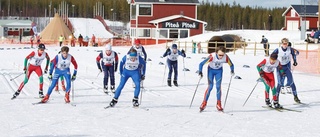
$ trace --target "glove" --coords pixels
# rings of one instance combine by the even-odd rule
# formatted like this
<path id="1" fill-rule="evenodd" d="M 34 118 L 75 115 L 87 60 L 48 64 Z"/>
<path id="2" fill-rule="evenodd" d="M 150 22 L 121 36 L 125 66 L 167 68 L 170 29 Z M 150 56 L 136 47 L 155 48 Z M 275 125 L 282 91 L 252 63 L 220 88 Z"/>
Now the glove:
<path id="1" fill-rule="evenodd" d="M 73 82 L 76 78 L 76 75 L 73 75 L 71 79 Z"/>
<path id="2" fill-rule="evenodd" d="M 297 66 L 298 63 L 295 61 L 294 60 L 293 66 Z"/>
<path id="3" fill-rule="evenodd" d="M 231 70 L 231 76 L 234 76 L 235 75 L 234 70 Z"/>
<path id="4" fill-rule="evenodd" d="M 141 80 L 145 80 L 145 76 L 143 74 L 141 77 Z"/>
<path id="5" fill-rule="evenodd" d="M 103 69 L 99 68 L 100 72 L 102 72 L 102 70 Z"/>
<path id="6" fill-rule="evenodd" d="M 48 71 L 48 69 L 45 69 L 44 72 L 46 75 Z"/>
<path id="7" fill-rule="evenodd" d="M 27 71 L 27 69 L 26 68 L 23 69 L 24 73 L 25 75 Z"/>
<path id="8" fill-rule="evenodd" d="M 185 54 L 185 52 L 182 48 L 181 53 L 184 54 Z"/>
<path id="9" fill-rule="evenodd" d="M 202 78 L 203 77 L 203 73 L 201 72 L 199 72 L 199 76 Z"/>
<path id="10" fill-rule="evenodd" d="M 264 75 L 265 74 L 261 71 L 262 72 L 259 72 L 260 77 L 263 77 Z"/>
<path id="11" fill-rule="evenodd" d="M 170 48 L 169 47 L 166 51 L 167 53 L 170 52 Z"/>
<path id="12" fill-rule="evenodd" d="M 52 74 L 49 74 L 48 78 L 51 82 L 52 78 Z"/>

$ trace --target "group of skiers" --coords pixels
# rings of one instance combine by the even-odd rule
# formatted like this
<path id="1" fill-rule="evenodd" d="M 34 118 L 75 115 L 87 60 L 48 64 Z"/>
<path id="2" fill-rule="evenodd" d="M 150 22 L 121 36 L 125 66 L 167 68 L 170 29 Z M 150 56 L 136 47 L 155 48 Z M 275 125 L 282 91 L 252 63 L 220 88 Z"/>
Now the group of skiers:
<path id="1" fill-rule="evenodd" d="M 146 67 L 147 55 L 145 50 L 140 41 L 137 39 L 129 50 L 127 54 L 123 56 L 119 64 L 118 54 L 112 50 L 112 45 L 107 45 L 104 50 L 96 58 L 96 63 L 99 71 L 104 73 L 103 84 L 103 89 L 106 94 L 109 94 L 109 87 L 114 96 L 109 104 L 110 107 L 114 107 L 117 103 L 120 96 L 121 92 L 130 77 L 133 81 L 135 90 L 132 102 L 134 107 L 139 107 L 139 99 L 140 89 L 143 85 L 146 73 Z M 272 101 L 275 109 L 283 107 L 279 103 L 279 94 L 282 87 L 285 87 L 291 89 L 294 96 L 294 101 L 300 103 L 292 76 L 291 67 L 291 59 L 293 59 L 293 66 L 297 66 L 296 56 L 299 52 L 290 46 L 288 46 L 290 42 L 285 38 L 281 39 L 282 46 L 274 50 L 270 56 L 257 65 L 257 69 L 262 80 L 265 85 L 265 102 L 267 106 L 272 107 L 271 101 Z M 42 98 L 41 103 L 45 103 L 48 101 L 54 87 L 58 85 L 58 80 L 60 77 L 64 77 L 67 85 L 65 89 L 65 102 L 69 104 L 70 100 L 69 97 L 71 82 L 76 79 L 77 71 L 77 63 L 73 56 L 69 54 L 69 48 L 65 46 L 62 47 L 60 52 L 51 62 L 49 72 L 49 79 L 52 80 L 50 86 L 46 95 L 43 94 L 43 79 L 41 65 L 41 63 L 46 57 L 47 61 L 44 73 L 47 73 L 50 58 L 45 51 L 45 44 L 39 44 L 37 51 L 33 51 L 25 58 L 24 69 L 26 76 L 24 82 L 22 82 L 19 88 L 13 95 L 12 99 L 16 98 L 20 93 L 24 85 L 27 83 L 31 73 L 35 71 L 39 77 L 40 82 L 39 89 L 39 97 Z M 226 53 L 226 48 L 222 46 L 217 48 L 215 52 L 211 54 L 199 64 L 199 68 L 198 73 L 201 79 L 203 76 L 203 66 L 208 63 L 207 71 L 208 87 L 205 93 L 204 98 L 200 106 L 200 112 L 206 108 L 210 93 L 213 88 L 215 78 L 217 100 L 216 107 L 218 111 L 223 111 L 223 108 L 221 104 L 221 96 L 222 92 L 221 88 L 221 84 L 223 76 L 223 63 L 229 63 L 231 76 L 234 76 L 234 65 L 229 57 Z M 186 54 L 184 50 L 178 50 L 177 44 L 172 44 L 165 52 L 162 57 L 167 57 L 167 66 L 169 69 L 167 81 L 167 85 L 171 87 L 172 77 L 172 72 L 174 72 L 173 83 L 175 86 L 179 86 L 177 81 L 178 77 L 178 56 L 186 57 Z M 118 69 L 118 63 L 121 78 L 117 89 L 115 86 L 115 73 Z M 276 86 L 273 72 L 276 68 L 278 83 Z M 74 65 L 74 71 L 72 76 L 71 76 L 69 67 L 71 63 Z M 269 90 L 271 89 L 273 95 L 271 100 L 269 97 Z M 287 84 L 284 86 L 284 79 L 287 78 Z M 28 66 L 27 64 L 28 60 L 30 60 Z M 110 77 L 110 86 L 108 83 Z M 55 70 L 53 76 L 53 70 Z"/>

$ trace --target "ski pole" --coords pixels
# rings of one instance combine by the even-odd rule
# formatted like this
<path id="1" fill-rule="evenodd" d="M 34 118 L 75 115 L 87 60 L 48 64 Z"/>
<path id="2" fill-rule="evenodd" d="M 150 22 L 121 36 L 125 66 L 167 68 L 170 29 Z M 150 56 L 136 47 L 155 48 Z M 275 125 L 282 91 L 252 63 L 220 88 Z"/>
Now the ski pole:
<path id="1" fill-rule="evenodd" d="M 74 82 L 72 80 L 72 99 L 74 102 Z"/>
<path id="2" fill-rule="evenodd" d="M 245 101 L 243 105 L 244 106 L 253 92 L 259 82 L 257 79 L 257 82 L 255 86 L 253 88 L 251 92 Z"/>
<path id="3" fill-rule="evenodd" d="M 229 91 L 231 83 L 231 82 L 233 75 L 231 75 L 228 87 L 226 97 L 225 98 L 224 107 L 226 107 L 226 104 Z"/>
<path id="4" fill-rule="evenodd" d="M 143 81 L 141 81 L 140 90 L 140 106 L 142 103 L 142 94 L 144 90 L 143 83 Z M 141 91 L 141 89 L 142 89 L 142 90 Z"/>
<path id="5" fill-rule="evenodd" d="M 20 73 L 19 75 L 15 77 L 10 79 L 10 81 L 11 81 L 19 77 L 25 73 Z"/>
<path id="6" fill-rule="evenodd" d="M 184 77 L 184 83 L 186 86 L 186 80 L 185 71 L 186 71 L 184 59 L 183 57 L 183 65 Z"/>
<path id="7" fill-rule="evenodd" d="M 198 82 L 193 96 L 190 104 L 189 108 L 191 108 L 195 95 L 199 85 L 200 81 L 202 77 L 200 77 Z"/>
<path id="8" fill-rule="evenodd" d="M 167 65 L 168 64 L 165 64 L 165 68 L 163 76 L 163 81 L 162 85 L 164 85 L 165 76 Z"/>
<path id="9" fill-rule="evenodd" d="M 97 79 L 98 77 L 101 72 L 101 71 L 97 74 Z"/>

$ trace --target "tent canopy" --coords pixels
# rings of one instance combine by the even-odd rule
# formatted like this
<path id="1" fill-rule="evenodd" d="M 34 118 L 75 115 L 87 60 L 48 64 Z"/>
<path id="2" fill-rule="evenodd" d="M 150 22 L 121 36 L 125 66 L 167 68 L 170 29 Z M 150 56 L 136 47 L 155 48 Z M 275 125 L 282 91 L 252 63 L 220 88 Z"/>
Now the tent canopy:
<path id="1" fill-rule="evenodd" d="M 57 41 L 60 35 L 62 35 L 66 38 L 68 38 L 72 33 L 69 29 L 65 23 L 60 17 L 57 13 L 56 13 L 54 17 L 41 33 L 41 41 Z"/>

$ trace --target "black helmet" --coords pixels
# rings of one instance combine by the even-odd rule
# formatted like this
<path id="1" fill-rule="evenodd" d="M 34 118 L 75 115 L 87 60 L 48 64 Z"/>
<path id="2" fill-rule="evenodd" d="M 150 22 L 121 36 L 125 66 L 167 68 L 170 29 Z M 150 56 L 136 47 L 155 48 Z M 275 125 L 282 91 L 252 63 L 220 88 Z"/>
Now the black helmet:
<path id="1" fill-rule="evenodd" d="M 46 49 L 44 44 L 40 43 L 42 44 L 39 44 L 38 49 Z"/>

